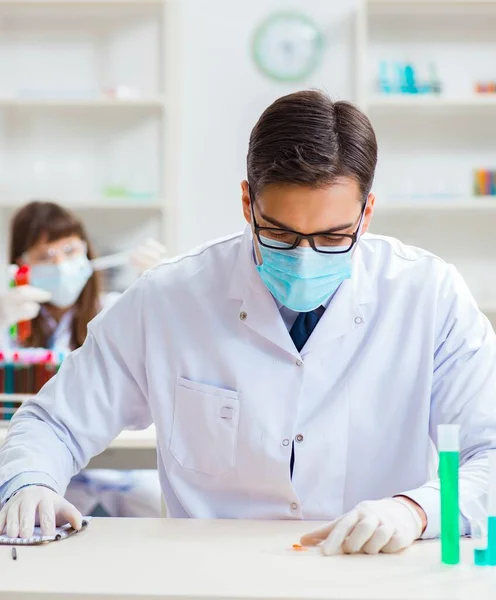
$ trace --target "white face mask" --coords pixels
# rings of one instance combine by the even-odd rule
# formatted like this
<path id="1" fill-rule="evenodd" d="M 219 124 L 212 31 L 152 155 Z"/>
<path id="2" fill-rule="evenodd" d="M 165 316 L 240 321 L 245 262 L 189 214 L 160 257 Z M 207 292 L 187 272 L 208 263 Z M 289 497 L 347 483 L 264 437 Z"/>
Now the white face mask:
<path id="1" fill-rule="evenodd" d="M 86 255 L 83 254 L 73 258 L 65 260 L 59 264 L 46 264 L 32 265 L 30 269 L 30 285 L 43 289 L 51 293 L 51 298 L 50 303 L 60 308 L 67 308 L 71 306 L 76 302 L 93 272 L 90 262 Z"/>

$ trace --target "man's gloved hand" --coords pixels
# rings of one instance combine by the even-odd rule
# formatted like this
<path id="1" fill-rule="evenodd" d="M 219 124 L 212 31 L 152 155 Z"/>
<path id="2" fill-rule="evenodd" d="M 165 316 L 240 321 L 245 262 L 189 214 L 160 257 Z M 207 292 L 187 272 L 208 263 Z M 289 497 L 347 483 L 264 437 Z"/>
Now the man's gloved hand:
<path id="1" fill-rule="evenodd" d="M 380 552 L 389 553 L 395 553 L 409 546 L 422 535 L 423 525 L 419 512 L 412 501 L 401 497 L 361 502 L 352 511 L 333 521 L 325 527 L 314 531 L 302 537 L 300 542 L 304 545 L 311 546 L 322 543 L 322 553 L 327 556 L 343 553 L 359 553 L 376 554 Z"/>
<path id="2" fill-rule="evenodd" d="M 20 321 L 25 321 L 33 319 L 38 315 L 41 303 L 49 302 L 51 296 L 50 292 L 28 285 L 13 288 L 0 295 L 0 327 L 8 327 Z"/>
<path id="3" fill-rule="evenodd" d="M 76 508 L 61 496 L 50 489 L 39 485 L 33 485 L 21 489 L 6 503 L 0 512 L 0 535 L 5 531 L 8 536 L 14 538 L 18 537 L 27 538 L 33 535 L 35 524 L 39 524 L 44 535 L 54 535 L 56 526 L 68 523 L 75 529 L 82 529 L 82 515 Z"/>
<path id="4" fill-rule="evenodd" d="M 165 260 L 167 255 L 167 248 L 157 241 L 149 238 L 145 243 L 137 247 L 130 255 L 130 261 L 132 265 L 136 267 L 141 274 L 150 269 L 156 266 Z"/>

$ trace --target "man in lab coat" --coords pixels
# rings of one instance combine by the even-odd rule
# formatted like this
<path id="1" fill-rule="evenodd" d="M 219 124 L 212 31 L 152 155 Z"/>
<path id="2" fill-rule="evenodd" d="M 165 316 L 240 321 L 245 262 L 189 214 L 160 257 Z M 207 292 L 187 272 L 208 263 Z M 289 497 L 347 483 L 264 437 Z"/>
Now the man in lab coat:
<path id="1" fill-rule="evenodd" d="M 56 378 L 18 412 L 0 454 L 0 528 L 12 536 L 29 536 L 38 517 L 46 533 L 60 520 L 80 526 L 82 516 L 62 498 L 67 482 L 124 428 L 156 425 L 160 479 L 170 517 L 329 520 L 329 527 L 305 535 L 303 543 L 322 544 L 324 554 L 397 552 L 419 538 L 439 535 L 439 480 L 429 478 L 429 450 L 439 424 L 460 424 L 460 485 L 462 533 L 470 533 L 470 520 L 483 509 L 487 483 L 487 452 L 496 448 L 496 337 L 455 269 L 433 255 L 390 238 L 366 234 L 376 202 L 371 190 L 377 158 L 376 138 L 367 117 L 347 102 L 333 102 L 323 93 L 307 91 L 280 98 L 264 112 L 251 133 L 247 162 L 248 179 L 242 183 L 242 206 L 248 225 L 245 232 L 207 245 L 147 272 L 114 306 L 91 322 L 86 343 L 67 359 Z"/>

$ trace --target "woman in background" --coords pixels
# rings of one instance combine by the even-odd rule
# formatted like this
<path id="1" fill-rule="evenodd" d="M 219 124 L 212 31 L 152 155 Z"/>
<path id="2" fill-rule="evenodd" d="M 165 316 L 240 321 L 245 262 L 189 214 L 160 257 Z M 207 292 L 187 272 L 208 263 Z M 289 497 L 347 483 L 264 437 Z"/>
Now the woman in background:
<path id="1" fill-rule="evenodd" d="M 100 274 L 92 270 L 91 261 L 94 255 L 88 236 L 81 222 L 73 213 L 53 202 L 31 202 L 17 212 L 11 223 L 10 250 L 10 260 L 12 264 L 27 264 L 30 268 L 30 282 L 33 287 L 48 292 L 50 300 L 42 305 L 37 316 L 31 322 L 31 336 L 22 343 L 23 347 L 41 347 L 53 350 L 75 350 L 83 344 L 86 336 L 88 322 L 117 299 L 119 293 L 101 294 Z M 127 471 L 101 470 L 85 470 L 73 478 L 67 490 L 66 498 L 84 514 L 88 515 L 94 513 L 118 517 L 158 517 L 161 513 L 161 494 L 157 471 L 153 470 Z"/>

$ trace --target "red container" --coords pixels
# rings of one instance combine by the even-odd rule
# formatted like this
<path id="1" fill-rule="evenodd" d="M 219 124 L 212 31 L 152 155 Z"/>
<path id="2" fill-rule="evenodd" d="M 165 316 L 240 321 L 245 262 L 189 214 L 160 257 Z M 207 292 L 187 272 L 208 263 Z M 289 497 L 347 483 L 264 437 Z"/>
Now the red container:
<path id="1" fill-rule="evenodd" d="M 4 352 L 0 352 L 0 393 L 4 394 L 5 390 L 5 357 L 3 353 Z M 3 406 L 2 402 L 0 402 L 0 421 L 4 419 L 4 413 Z"/>
<path id="2" fill-rule="evenodd" d="M 18 270 L 15 276 L 15 286 L 29 285 L 30 271 L 29 266 L 23 264 Z M 31 335 L 31 321 L 22 321 L 17 324 L 17 337 L 18 341 L 23 342 L 28 339 Z"/>

